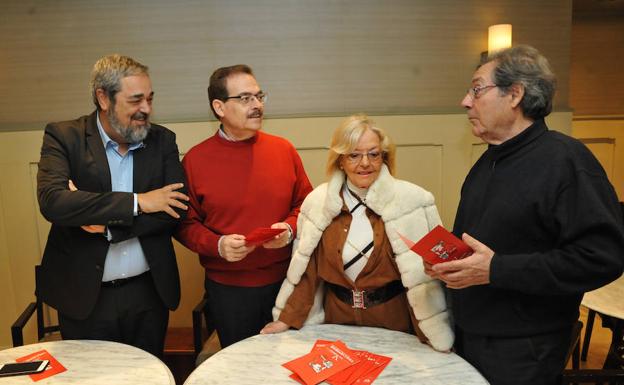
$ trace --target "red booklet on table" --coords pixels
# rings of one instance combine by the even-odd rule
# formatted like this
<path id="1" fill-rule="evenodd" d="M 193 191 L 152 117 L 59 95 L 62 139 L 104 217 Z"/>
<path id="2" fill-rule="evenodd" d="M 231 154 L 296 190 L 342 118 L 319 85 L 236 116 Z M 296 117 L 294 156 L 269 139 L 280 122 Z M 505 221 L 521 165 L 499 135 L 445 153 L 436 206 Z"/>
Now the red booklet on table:
<path id="1" fill-rule="evenodd" d="M 341 341 L 317 340 L 310 353 L 282 365 L 294 372 L 288 377 L 303 385 L 308 385 L 324 381 L 331 385 L 369 385 L 373 383 L 392 359 L 392 358 L 375 354 L 367 351 L 355 350 L 350 349 Z M 302 361 L 307 363 L 313 366 L 316 361 L 313 357 L 318 356 L 319 352 L 324 351 L 331 346 L 337 347 L 354 361 L 350 366 L 346 366 L 342 369 L 336 368 L 333 374 L 324 371 L 329 368 L 322 369 L 317 365 L 315 371 L 319 370 L 317 375 L 311 376 L 308 373 L 303 375 L 307 378 L 303 378 L 298 373 L 309 370 L 305 365 L 301 366 Z M 327 365 L 334 369 L 335 365 Z"/>
<path id="2" fill-rule="evenodd" d="M 26 362 L 42 360 L 48 360 L 49 364 L 43 372 L 34 374 L 30 374 L 29 377 L 35 382 L 63 372 L 67 369 L 62 365 L 46 350 L 43 350 L 37 351 L 22 357 L 16 359 L 16 362 Z"/>
<path id="3" fill-rule="evenodd" d="M 271 228 L 256 228 L 249 233 L 245 236 L 246 240 L 246 244 L 252 246 L 258 246 L 263 244 L 271 240 L 276 236 L 287 230 L 279 228 L 275 229 Z"/>
<path id="4" fill-rule="evenodd" d="M 339 372 L 357 363 L 360 359 L 345 345 L 339 341 L 335 341 L 327 345 L 321 344 L 313 349 L 310 353 L 283 364 L 284 367 L 292 371 L 296 376 L 291 376 L 294 380 L 310 385 L 317 384 L 325 380 Z"/>
<path id="5" fill-rule="evenodd" d="M 410 249 L 422 257 L 426 261 L 431 264 L 435 264 L 463 258 L 471 254 L 473 250 L 461 240 L 441 226 L 438 225 L 416 243 L 412 241 L 400 234 L 401 239 L 407 244 Z"/>

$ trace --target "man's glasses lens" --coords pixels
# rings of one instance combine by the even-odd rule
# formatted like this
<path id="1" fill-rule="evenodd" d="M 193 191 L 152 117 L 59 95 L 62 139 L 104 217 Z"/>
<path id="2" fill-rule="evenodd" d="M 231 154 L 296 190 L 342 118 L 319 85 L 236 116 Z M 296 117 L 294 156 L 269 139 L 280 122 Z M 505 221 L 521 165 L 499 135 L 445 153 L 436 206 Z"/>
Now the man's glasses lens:
<path id="1" fill-rule="evenodd" d="M 256 94 L 243 94 L 235 96 L 228 96 L 225 100 L 232 99 L 239 99 L 241 103 L 245 105 L 250 103 L 255 99 L 259 101 L 257 102 L 264 103 L 265 103 L 267 99 L 267 94 L 263 92 L 260 92 Z"/>

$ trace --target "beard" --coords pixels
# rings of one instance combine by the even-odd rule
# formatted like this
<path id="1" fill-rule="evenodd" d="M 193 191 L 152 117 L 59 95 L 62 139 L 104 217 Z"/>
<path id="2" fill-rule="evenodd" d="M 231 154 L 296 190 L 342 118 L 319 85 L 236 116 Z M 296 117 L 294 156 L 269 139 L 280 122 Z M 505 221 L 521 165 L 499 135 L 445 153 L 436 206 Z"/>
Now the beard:
<path id="1" fill-rule="evenodd" d="M 106 113 L 111 126 L 127 143 L 134 144 L 139 143 L 145 139 L 148 134 L 151 127 L 149 120 L 149 115 L 141 112 L 137 112 L 131 116 L 131 120 L 139 120 L 143 119 L 144 123 L 133 127 L 131 125 L 125 126 L 120 122 L 115 113 L 115 108 L 114 106 Z"/>

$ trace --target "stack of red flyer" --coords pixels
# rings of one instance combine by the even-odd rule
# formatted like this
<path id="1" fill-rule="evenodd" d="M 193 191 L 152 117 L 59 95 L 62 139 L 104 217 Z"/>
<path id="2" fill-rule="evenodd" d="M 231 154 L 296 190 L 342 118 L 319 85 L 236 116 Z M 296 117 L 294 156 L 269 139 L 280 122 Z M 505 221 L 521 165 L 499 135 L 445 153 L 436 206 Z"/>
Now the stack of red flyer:
<path id="1" fill-rule="evenodd" d="M 304 385 L 313 385 L 325 381 L 332 385 L 356 385 L 371 384 L 380 374 L 389 363 L 392 358 L 360 350 L 352 350 L 339 340 L 335 341 L 317 340 L 310 353 L 283 364 L 284 367 L 292 371 L 290 378 Z"/>
<path id="2" fill-rule="evenodd" d="M 427 234 L 415 243 L 399 233 L 399 235 L 409 248 L 420 256 L 426 261 L 431 264 L 435 264 L 443 262 L 465 258 L 474 251 L 461 240 L 441 226 L 439 224 Z"/>
<path id="3" fill-rule="evenodd" d="M 30 374 L 29 377 L 35 382 L 66 371 L 66 368 L 54 357 L 46 350 L 37 351 L 22 357 L 16 359 L 16 362 L 26 362 L 42 360 L 48 360 L 49 364 L 43 372 L 35 374 Z"/>

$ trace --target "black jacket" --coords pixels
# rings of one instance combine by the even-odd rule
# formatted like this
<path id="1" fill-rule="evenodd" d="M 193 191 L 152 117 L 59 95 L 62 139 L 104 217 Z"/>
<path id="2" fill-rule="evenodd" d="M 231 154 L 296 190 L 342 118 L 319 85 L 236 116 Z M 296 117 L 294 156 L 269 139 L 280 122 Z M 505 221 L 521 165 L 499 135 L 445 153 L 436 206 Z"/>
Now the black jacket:
<path id="1" fill-rule="evenodd" d="M 66 316 L 76 319 L 85 319 L 94 308 L 100 290 L 105 258 L 109 247 L 109 241 L 101 234 L 92 234 L 80 229 L 81 225 L 97 224 L 106 225 L 113 235 L 113 244 L 137 236 L 148 262 L 157 291 L 168 309 L 174 309 L 179 305 L 180 293 L 179 277 L 171 235 L 179 220 L 163 212 L 133 216 L 133 194 L 126 192 L 111 192 L 111 178 L 106 154 L 96 123 L 96 112 L 77 120 L 48 124 L 45 129 L 37 178 L 38 200 L 42 214 L 52 224 L 45 249 L 37 289 L 40 298 Z M 152 125 L 150 132 L 143 142 L 145 146 L 134 151 L 133 191 L 139 193 L 150 191 L 172 183 L 184 182 L 184 174 L 180 162 L 174 133 L 162 126 Z M 68 179 L 73 181 L 79 191 L 72 192 L 68 190 Z M 182 217 L 186 212 L 177 211 Z"/>
<path id="2" fill-rule="evenodd" d="M 570 326 L 579 317 L 578 308 L 584 292 L 598 288 L 619 277 L 624 269 L 624 227 L 617 197 L 602 167 L 588 149 L 577 140 L 547 128 L 543 120 L 538 120 L 519 135 L 499 145 L 491 145 L 470 171 L 464 183 L 453 232 L 458 236 L 466 232 L 495 251 L 491 264 L 490 284 L 451 291 L 453 315 L 458 326 L 463 330 L 474 334 L 496 336 L 523 336 L 547 332 Z"/>

